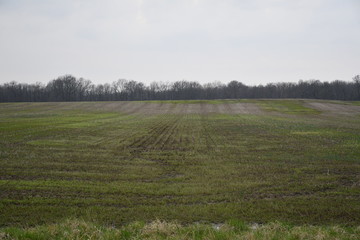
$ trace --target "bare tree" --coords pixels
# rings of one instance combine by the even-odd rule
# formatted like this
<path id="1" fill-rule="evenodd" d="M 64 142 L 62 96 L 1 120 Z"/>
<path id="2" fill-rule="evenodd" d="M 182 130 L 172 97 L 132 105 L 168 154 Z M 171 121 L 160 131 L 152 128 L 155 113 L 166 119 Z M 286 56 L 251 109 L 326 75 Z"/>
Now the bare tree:
<path id="1" fill-rule="evenodd" d="M 353 77 L 353 80 L 355 84 L 357 96 L 356 97 L 357 100 L 360 100 L 360 75 L 357 75 Z"/>
<path id="2" fill-rule="evenodd" d="M 238 81 L 234 80 L 226 84 L 219 82 L 208 83 L 201 85 L 199 82 L 183 80 L 172 83 L 164 82 L 153 82 L 147 86 L 143 83 L 132 80 L 120 79 L 110 84 L 94 84 L 89 80 L 81 78 L 78 79 L 71 75 L 63 75 L 51 81 L 46 85 L 40 83 L 32 84 L 18 83 L 14 81 L 0 85 L 0 102 L 28 101 L 86 101 L 135 100 L 149 100 L 196 99 L 220 99 L 231 98 L 235 99 L 244 98 L 314 98 L 344 100 L 360 100 L 360 74 L 354 77 L 352 82 L 337 80 L 330 82 L 322 82 L 318 80 L 311 80 L 305 81 L 301 80 L 297 83 L 270 83 L 266 85 L 248 86 Z"/>

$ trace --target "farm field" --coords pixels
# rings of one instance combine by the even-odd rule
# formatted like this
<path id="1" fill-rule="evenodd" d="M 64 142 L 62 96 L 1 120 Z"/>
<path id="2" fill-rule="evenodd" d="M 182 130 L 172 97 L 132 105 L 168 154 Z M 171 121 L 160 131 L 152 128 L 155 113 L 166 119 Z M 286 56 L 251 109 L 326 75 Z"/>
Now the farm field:
<path id="1" fill-rule="evenodd" d="M 222 223 L 235 219 L 247 223 L 265 224 L 277 221 L 293 224 L 360 226 L 360 107 L 358 102 L 303 100 L 218 100 L 210 101 L 95 102 L 47 103 L 0 103 L 0 227 L 21 227 L 60 222 L 69 219 L 78 218 L 98 224 L 118 226 L 136 221 L 152 222 L 157 219 L 184 224 L 197 223 Z"/>

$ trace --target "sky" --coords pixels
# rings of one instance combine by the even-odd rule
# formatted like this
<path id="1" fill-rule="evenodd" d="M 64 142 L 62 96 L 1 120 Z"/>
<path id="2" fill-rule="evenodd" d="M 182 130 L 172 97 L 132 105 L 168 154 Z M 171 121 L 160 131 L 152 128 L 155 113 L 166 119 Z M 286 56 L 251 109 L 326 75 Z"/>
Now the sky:
<path id="1" fill-rule="evenodd" d="M 201 83 L 220 81 L 225 83 L 235 79 L 249 85 L 265 84 L 271 82 L 296 82 L 300 80 L 318 79 L 322 81 L 343 80 L 351 81 L 352 77 L 360 73 L 360 0 L 60 0 L 0 0 L 0 84 L 11 81 L 24 83 L 47 82 L 59 76 L 69 74 L 91 80 L 95 83 L 110 83 L 118 79 L 131 79 L 149 84 L 154 81 L 167 81 L 171 82 L 180 80 L 197 81 Z"/>

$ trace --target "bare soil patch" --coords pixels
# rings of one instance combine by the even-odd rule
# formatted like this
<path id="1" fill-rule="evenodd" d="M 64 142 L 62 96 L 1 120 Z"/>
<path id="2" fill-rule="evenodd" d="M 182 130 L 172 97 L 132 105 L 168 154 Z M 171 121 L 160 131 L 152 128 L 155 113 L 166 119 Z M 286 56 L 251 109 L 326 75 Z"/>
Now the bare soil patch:
<path id="1" fill-rule="evenodd" d="M 256 104 L 252 103 L 232 103 L 234 104 L 221 104 L 220 107 L 224 106 L 225 105 L 225 109 L 224 109 L 223 113 L 229 114 L 233 113 L 234 114 L 260 114 L 263 112 Z"/>
<path id="2" fill-rule="evenodd" d="M 224 114 L 260 114 L 263 112 L 256 104 L 252 103 L 234 103 L 212 104 L 184 104 L 162 103 L 155 103 L 123 102 L 105 102 L 101 103 L 91 103 L 88 107 L 92 109 L 103 110 L 107 110 L 126 113 L 129 114 L 142 114 L 146 115 L 169 114 L 210 114 L 215 113 Z M 83 104 L 81 107 L 84 108 Z"/>
<path id="3" fill-rule="evenodd" d="M 360 106 L 348 105 L 338 104 L 322 102 L 310 102 L 306 103 L 307 106 L 323 112 L 326 114 L 343 115 L 355 115 L 360 114 Z"/>

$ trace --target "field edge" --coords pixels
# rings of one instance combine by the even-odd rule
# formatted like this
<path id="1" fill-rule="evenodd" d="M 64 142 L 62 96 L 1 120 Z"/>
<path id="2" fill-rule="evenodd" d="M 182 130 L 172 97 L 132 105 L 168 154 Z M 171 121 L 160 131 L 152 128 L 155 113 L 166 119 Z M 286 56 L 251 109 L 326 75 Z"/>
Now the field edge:
<path id="1" fill-rule="evenodd" d="M 306 225 L 292 225 L 280 222 L 273 222 L 265 224 L 251 224 L 236 220 L 230 220 L 224 223 L 219 224 L 203 223 L 195 223 L 187 225 L 182 225 L 176 222 L 169 222 L 157 220 L 148 223 L 140 222 L 135 222 L 119 227 L 99 225 L 79 219 L 69 219 L 59 223 L 41 225 L 29 228 L 18 228 L 14 227 L 0 228 L 0 239 L 356 239 L 360 234 L 360 226 L 348 227 L 337 225 L 322 226 Z"/>

